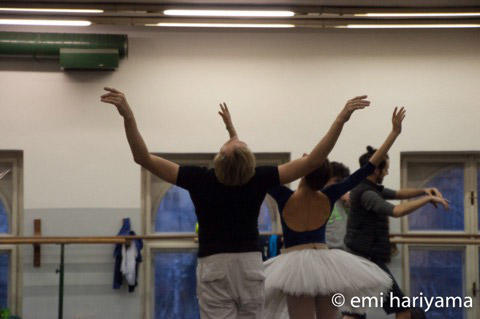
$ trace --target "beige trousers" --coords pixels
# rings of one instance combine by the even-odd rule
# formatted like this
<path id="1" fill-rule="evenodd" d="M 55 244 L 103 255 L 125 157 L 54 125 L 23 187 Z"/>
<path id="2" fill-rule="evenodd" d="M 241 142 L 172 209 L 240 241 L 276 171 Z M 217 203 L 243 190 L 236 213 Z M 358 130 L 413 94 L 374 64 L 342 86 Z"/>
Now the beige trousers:
<path id="1" fill-rule="evenodd" d="M 260 252 L 248 252 L 246 253 L 222 253 L 200 258 L 198 259 L 197 272 L 197 295 L 199 302 L 201 319 L 258 319 L 262 318 L 262 314 L 265 296 L 264 295 L 264 275 L 262 257 Z"/>

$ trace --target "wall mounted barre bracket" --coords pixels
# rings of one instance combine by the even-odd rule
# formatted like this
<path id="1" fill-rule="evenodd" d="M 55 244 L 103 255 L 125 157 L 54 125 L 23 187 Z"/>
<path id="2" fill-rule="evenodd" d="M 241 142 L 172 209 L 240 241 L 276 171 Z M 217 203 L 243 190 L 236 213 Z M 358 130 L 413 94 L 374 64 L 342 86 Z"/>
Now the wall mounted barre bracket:
<path id="1" fill-rule="evenodd" d="M 41 266 L 41 245 L 37 243 L 33 245 L 34 252 L 33 257 L 33 266 L 37 268 Z M 34 236 L 37 237 L 41 237 L 42 234 L 41 229 L 41 219 L 34 219 Z"/>

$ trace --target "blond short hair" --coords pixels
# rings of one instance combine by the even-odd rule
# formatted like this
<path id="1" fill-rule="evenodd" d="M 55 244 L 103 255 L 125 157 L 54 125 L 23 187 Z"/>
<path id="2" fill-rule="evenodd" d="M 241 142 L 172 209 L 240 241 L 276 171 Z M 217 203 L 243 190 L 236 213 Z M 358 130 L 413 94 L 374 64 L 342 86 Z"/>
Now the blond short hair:
<path id="1" fill-rule="evenodd" d="M 223 184 L 231 186 L 236 186 L 245 184 L 252 178 L 255 173 L 255 165 L 256 167 L 255 157 L 251 151 L 249 150 L 247 146 L 237 146 L 231 153 L 227 154 L 221 151 L 214 157 L 214 168 L 217 179 Z"/>

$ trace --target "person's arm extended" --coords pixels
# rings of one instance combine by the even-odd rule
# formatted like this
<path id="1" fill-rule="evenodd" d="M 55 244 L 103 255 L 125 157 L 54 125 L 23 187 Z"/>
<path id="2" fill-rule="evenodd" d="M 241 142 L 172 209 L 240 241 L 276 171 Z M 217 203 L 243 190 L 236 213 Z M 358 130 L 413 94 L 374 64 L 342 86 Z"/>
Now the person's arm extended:
<path id="1" fill-rule="evenodd" d="M 375 166 L 377 166 L 384 160 L 386 155 L 398 136 L 400 135 L 402 128 L 402 122 L 405 117 L 406 110 L 402 107 L 397 113 L 398 108 L 396 107 L 394 110 L 392 117 L 392 130 L 385 141 L 382 145 L 372 156 L 369 161 Z"/>
<path id="2" fill-rule="evenodd" d="M 169 183 L 175 184 L 177 180 L 179 165 L 160 157 L 150 154 L 146 145 L 139 131 L 132 111 L 123 93 L 113 88 L 106 87 L 105 90 L 109 92 L 101 96 L 101 101 L 107 103 L 115 105 L 118 111 L 123 118 L 126 135 L 135 162 L 159 177 Z"/>
<path id="3" fill-rule="evenodd" d="M 404 189 L 396 190 L 395 199 L 408 199 L 424 195 L 431 195 L 439 197 L 443 197 L 442 193 L 436 188 L 426 188 L 420 189 L 406 188 Z"/>
<path id="4" fill-rule="evenodd" d="M 411 201 L 405 202 L 395 206 L 393 210 L 392 216 L 398 218 L 409 214 L 429 203 L 436 204 L 438 203 L 443 205 L 447 210 L 449 207 L 448 202 L 443 198 L 431 195 L 428 195 Z"/>
<path id="5" fill-rule="evenodd" d="M 392 120 L 393 125 L 392 130 L 381 147 L 374 153 L 370 160 L 370 164 L 365 165 L 356 171 L 342 182 L 327 187 L 324 191 L 331 201 L 333 203 L 345 193 L 352 189 L 368 176 L 374 173 L 375 167 L 379 165 L 394 142 L 401 132 L 402 126 L 402 122 L 405 117 L 405 111 L 403 106 L 398 113 L 396 107 L 393 113 Z"/>
<path id="6" fill-rule="evenodd" d="M 225 124 L 227 130 L 229 134 L 230 139 L 237 138 L 238 140 L 238 136 L 235 128 L 229 111 L 227 106 L 225 102 L 222 103 L 224 104 L 220 104 L 220 109 L 219 114 L 222 118 Z"/>
<path id="7" fill-rule="evenodd" d="M 308 174 L 321 165 L 325 160 L 337 141 L 339 137 L 344 125 L 349 119 L 351 115 L 355 110 L 364 108 L 370 105 L 370 101 L 364 100 L 368 97 L 366 95 L 356 97 L 348 101 L 326 134 L 310 153 L 306 156 L 287 163 L 283 164 L 278 167 L 279 171 L 280 183 L 283 184 L 289 183 Z"/>

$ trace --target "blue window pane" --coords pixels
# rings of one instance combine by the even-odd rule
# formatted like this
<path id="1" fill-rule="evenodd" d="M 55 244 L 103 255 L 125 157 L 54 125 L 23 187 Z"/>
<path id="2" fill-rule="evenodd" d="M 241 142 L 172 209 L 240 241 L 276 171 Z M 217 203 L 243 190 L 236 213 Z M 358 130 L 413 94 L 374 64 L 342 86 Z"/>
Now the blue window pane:
<path id="1" fill-rule="evenodd" d="M 0 233 L 8 233 L 9 231 L 9 220 L 8 213 L 2 201 L 0 201 Z"/>
<path id="2" fill-rule="evenodd" d="M 410 247 L 409 252 L 411 297 L 420 296 L 421 293 L 428 298 L 443 297 L 461 297 L 463 301 L 464 291 L 465 265 L 465 251 L 459 249 L 441 250 L 432 248 Z M 436 308 L 434 303 L 427 313 L 427 319 L 461 319 L 466 317 L 463 308 L 457 307 L 452 307 Z"/>
<path id="3" fill-rule="evenodd" d="M 270 210 L 265 200 L 264 201 L 261 206 L 260 211 L 258 222 L 258 227 L 260 232 L 271 232 L 272 230 L 272 220 Z"/>
<path id="4" fill-rule="evenodd" d="M 440 204 L 437 209 L 431 204 L 424 206 L 414 213 L 408 216 L 408 224 L 410 230 L 437 230 L 460 231 L 464 231 L 464 173 L 463 166 L 457 165 L 453 165 L 437 171 L 427 179 L 418 187 L 435 187 L 439 189 L 450 202 L 450 208 L 447 212 Z"/>
<path id="5" fill-rule="evenodd" d="M 183 250 L 182 252 L 157 252 L 154 257 L 155 287 L 155 319 L 176 318 L 194 319 L 199 318 L 199 313 L 198 304 L 196 296 L 196 264 L 197 254 L 196 250 L 191 250 L 187 251 Z"/>
<path id="6" fill-rule="evenodd" d="M 189 194 L 188 191 L 176 186 L 172 186 L 167 192 L 160 203 L 155 216 L 155 232 L 195 232 L 195 227 L 197 220 L 194 207 Z"/>
<path id="7" fill-rule="evenodd" d="M 10 258 L 9 253 L 1 252 L 0 253 L 0 309 L 3 308 L 7 308 L 8 304 L 8 289 L 9 269 L 9 262 Z"/>

